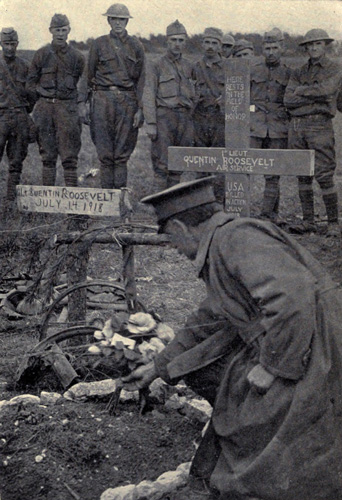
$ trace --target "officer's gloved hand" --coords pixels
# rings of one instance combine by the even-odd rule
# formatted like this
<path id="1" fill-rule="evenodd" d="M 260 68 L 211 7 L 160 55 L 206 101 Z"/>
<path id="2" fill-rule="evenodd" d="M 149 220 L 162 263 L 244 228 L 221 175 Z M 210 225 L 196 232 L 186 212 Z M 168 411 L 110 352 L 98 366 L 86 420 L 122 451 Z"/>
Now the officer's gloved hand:
<path id="1" fill-rule="evenodd" d="M 86 125 L 88 125 L 90 124 L 90 120 L 89 111 L 86 104 L 87 103 L 81 102 L 78 105 L 78 111 L 79 117 L 82 123 Z"/>
<path id="2" fill-rule="evenodd" d="M 121 378 L 123 384 L 123 388 L 128 391 L 134 391 L 138 390 L 143 389 L 149 386 L 158 376 L 155 366 L 154 361 L 152 361 L 146 365 L 141 365 L 127 376 Z"/>
<path id="3" fill-rule="evenodd" d="M 247 374 L 247 379 L 251 386 L 254 387 L 257 392 L 261 394 L 265 394 L 268 391 L 275 379 L 275 377 L 269 372 L 260 364 L 258 364 Z"/>
<path id="4" fill-rule="evenodd" d="M 156 140 L 157 136 L 157 125 L 155 124 L 147 124 L 146 129 L 147 134 L 149 138 L 153 141 Z"/>
<path id="5" fill-rule="evenodd" d="M 137 112 L 135 114 L 133 124 L 133 128 L 139 128 L 143 125 L 144 121 L 144 116 L 142 110 L 139 108 Z"/>

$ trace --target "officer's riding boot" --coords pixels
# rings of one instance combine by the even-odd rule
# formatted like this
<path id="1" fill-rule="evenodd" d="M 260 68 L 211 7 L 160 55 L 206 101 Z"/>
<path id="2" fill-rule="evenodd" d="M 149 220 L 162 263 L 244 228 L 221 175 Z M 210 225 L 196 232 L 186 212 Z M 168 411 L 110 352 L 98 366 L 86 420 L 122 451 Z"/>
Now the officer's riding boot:
<path id="1" fill-rule="evenodd" d="M 53 186 L 55 185 L 56 175 L 56 163 L 54 162 L 43 162 L 42 177 L 42 184 L 45 186 Z"/>

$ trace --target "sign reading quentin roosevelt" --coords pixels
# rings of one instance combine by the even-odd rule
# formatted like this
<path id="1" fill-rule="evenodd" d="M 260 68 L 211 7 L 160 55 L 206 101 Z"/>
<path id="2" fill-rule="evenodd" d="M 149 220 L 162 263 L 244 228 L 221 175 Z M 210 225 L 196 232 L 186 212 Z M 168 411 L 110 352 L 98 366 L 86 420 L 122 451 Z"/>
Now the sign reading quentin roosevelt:
<path id="1" fill-rule="evenodd" d="M 19 210 L 23 212 L 61 213 L 68 214 L 79 214 L 99 216 L 120 216 L 120 202 L 122 195 L 121 190 L 113 189 L 100 189 L 76 187 L 41 186 L 19 185 L 17 188 L 17 199 Z"/>
<path id="2" fill-rule="evenodd" d="M 232 173 L 262 175 L 314 175 L 314 151 L 310 150 L 278 150 L 252 149 L 244 150 L 217 148 L 186 148 L 170 147 L 168 151 L 169 157 L 169 161 L 172 165 L 172 170 L 203 172 Z"/>

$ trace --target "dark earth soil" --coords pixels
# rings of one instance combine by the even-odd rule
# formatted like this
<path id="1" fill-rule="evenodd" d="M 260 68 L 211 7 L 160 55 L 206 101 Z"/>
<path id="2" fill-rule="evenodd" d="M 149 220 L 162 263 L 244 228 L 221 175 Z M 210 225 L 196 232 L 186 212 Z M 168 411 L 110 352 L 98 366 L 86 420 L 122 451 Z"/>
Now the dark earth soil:
<path id="1" fill-rule="evenodd" d="M 139 418 L 138 406 L 133 402 L 120 403 L 115 416 L 109 416 L 105 401 L 99 402 L 76 403 L 66 402 L 53 406 L 9 407 L 1 417 L 0 430 L 0 445 L 1 453 L 0 472 L 1 500 L 31 500 L 35 499 L 58 500 L 77 498 L 84 500 L 96 500 L 108 488 L 139 482 L 145 479 L 153 480 L 167 470 L 176 469 L 179 464 L 190 460 L 195 450 L 194 441 L 199 438 L 201 425 L 190 421 L 177 412 L 167 413 L 161 407 Z"/>

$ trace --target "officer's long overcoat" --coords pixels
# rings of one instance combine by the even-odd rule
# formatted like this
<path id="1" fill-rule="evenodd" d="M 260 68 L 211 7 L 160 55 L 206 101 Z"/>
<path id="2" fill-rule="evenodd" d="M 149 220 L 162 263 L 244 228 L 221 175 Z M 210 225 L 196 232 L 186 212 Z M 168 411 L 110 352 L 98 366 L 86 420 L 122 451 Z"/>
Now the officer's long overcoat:
<path id="1" fill-rule="evenodd" d="M 312 256 L 290 236 L 270 223 L 246 218 L 232 221 L 226 214 L 220 213 L 213 216 L 201 241 L 196 263 L 207 287 L 207 297 L 199 309 L 176 338 L 157 358 L 156 365 L 161 376 L 168 381 L 176 380 L 193 370 L 203 367 L 227 351 L 237 331 L 242 341 L 231 355 L 223 377 L 220 381 L 213 412 L 212 422 L 218 444 L 218 459 L 211 473 L 211 483 L 224 494 L 235 493 L 268 500 L 342 500 L 342 429 L 341 425 L 342 395 L 342 302 L 341 291 Z M 248 384 L 247 375 L 258 362 L 277 377 L 266 394 L 260 394 Z M 213 462 L 203 449 L 203 464 Z M 212 325 L 215 318 L 220 329 L 216 332 Z"/>

